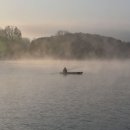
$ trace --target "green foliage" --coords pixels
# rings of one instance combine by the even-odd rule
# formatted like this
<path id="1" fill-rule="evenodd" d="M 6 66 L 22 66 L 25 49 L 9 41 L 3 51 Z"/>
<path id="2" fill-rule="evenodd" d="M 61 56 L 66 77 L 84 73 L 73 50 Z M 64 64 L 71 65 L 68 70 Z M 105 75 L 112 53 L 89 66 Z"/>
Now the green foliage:
<path id="1" fill-rule="evenodd" d="M 4 30 L 6 37 L 10 40 L 18 40 L 22 38 L 22 34 L 20 30 L 15 26 L 9 26 L 5 27 L 5 30 Z"/>
<path id="2" fill-rule="evenodd" d="M 8 59 L 25 57 L 26 56 L 37 57 L 41 58 L 42 57 L 49 57 L 65 59 L 75 59 L 96 58 L 124 58 L 130 58 L 130 43 L 124 42 L 121 41 L 110 37 L 106 37 L 98 35 L 87 34 L 81 33 L 70 33 L 66 31 L 58 31 L 56 35 L 55 36 L 39 38 L 32 41 L 32 42 L 27 38 L 22 38 L 22 34 L 20 30 L 17 27 L 13 26 L 8 26 L 4 29 L 0 29 L 0 57 L 1 59 L 8 58 Z"/>
<path id="3" fill-rule="evenodd" d="M 109 37 L 107 37 L 96 35 L 80 33 L 67 33 L 63 31 L 59 31 L 57 35 L 56 36 L 41 38 L 37 39 L 33 41 L 32 42 L 30 46 L 30 51 L 33 56 L 40 57 L 44 57 L 48 56 L 56 58 L 78 59 L 93 58 L 130 58 L 130 43 L 123 42 L 119 40 Z"/>
<path id="4" fill-rule="evenodd" d="M 0 57 L 1 59 L 6 58 L 17 58 L 21 57 L 27 53 L 28 53 L 28 49 L 30 44 L 30 40 L 27 38 L 22 38 L 22 34 L 20 30 L 17 27 L 13 26 L 9 26 L 5 27 L 5 29 L 0 29 Z"/>
<path id="5" fill-rule="evenodd" d="M 5 57 L 5 56 L 7 52 L 7 46 L 4 42 L 0 40 L 0 57 Z"/>

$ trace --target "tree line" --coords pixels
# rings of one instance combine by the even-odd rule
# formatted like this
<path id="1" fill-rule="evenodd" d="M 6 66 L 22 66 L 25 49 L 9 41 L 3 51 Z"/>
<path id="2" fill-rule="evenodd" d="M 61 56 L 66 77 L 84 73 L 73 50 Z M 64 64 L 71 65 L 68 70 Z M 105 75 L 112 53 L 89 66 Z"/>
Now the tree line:
<path id="1" fill-rule="evenodd" d="M 8 59 L 19 58 L 28 53 L 28 49 L 30 44 L 30 40 L 28 38 L 24 38 L 23 39 L 22 34 L 19 28 L 15 26 L 6 26 L 3 30 L 1 27 L 0 32 L 0 59 Z"/>
<path id="2" fill-rule="evenodd" d="M 8 59 L 29 58 L 42 58 L 49 57 L 53 58 L 70 59 L 78 59 L 99 58 L 103 59 L 120 58 L 130 58 L 130 43 L 128 42 L 124 42 L 120 40 L 111 37 L 107 37 L 94 34 L 80 33 L 71 33 L 67 31 L 58 31 L 54 36 L 37 38 L 37 39 L 31 41 L 27 38 L 23 38 L 20 29 L 19 29 L 15 26 L 8 26 L 3 29 L 1 27 L 0 32 L 0 59 Z"/>

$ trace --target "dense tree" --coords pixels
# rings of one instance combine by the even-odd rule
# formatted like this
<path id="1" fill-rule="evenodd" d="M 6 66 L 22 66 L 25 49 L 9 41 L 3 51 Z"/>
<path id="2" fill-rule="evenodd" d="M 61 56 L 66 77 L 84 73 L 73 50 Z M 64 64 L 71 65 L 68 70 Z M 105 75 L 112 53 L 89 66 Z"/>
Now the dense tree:
<path id="1" fill-rule="evenodd" d="M 18 57 L 17 58 L 22 56 L 28 53 L 28 49 L 30 45 L 30 40 L 27 38 L 22 38 L 22 34 L 20 30 L 15 26 L 9 26 L 5 27 L 5 29 L 0 28 L 0 58 L 11 58 L 16 57 L 14 58 Z"/>
<path id="2" fill-rule="evenodd" d="M 17 58 L 25 56 L 40 57 L 49 57 L 58 58 L 75 59 L 96 58 L 130 58 L 130 43 L 121 41 L 114 38 L 101 36 L 99 35 L 88 34 L 80 33 L 70 33 L 67 31 L 58 31 L 56 35 L 55 36 L 39 38 L 32 41 L 32 42 L 27 38 L 22 38 L 22 34 L 20 30 L 17 27 L 13 26 L 8 26 L 4 29 L 0 28 L 0 59 L 9 58 Z"/>
<path id="3" fill-rule="evenodd" d="M 89 34 L 79 33 L 68 33 L 66 34 L 62 31 L 58 33 L 58 35 L 51 37 L 40 38 L 33 40 L 30 46 L 30 51 L 33 56 L 42 57 L 49 56 L 59 58 L 72 58 L 76 59 L 93 58 L 130 58 L 130 43 L 124 42 L 120 40 L 115 39 L 110 37 L 106 37 L 98 35 Z"/>
<path id="4" fill-rule="evenodd" d="M 22 38 L 22 34 L 20 30 L 15 26 L 7 26 L 6 28 L 5 26 L 5 31 L 4 29 L 6 37 L 11 40 L 18 40 Z"/>
<path id="5" fill-rule="evenodd" d="M 5 38 L 6 37 L 4 29 L 0 28 L 0 38 Z"/>
<path id="6" fill-rule="evenodd" d="M 70 34 L 70 32 L 63 30 L 59 30 L 56 34 L 56 36 L 63 36 L 67 34 Z"/>

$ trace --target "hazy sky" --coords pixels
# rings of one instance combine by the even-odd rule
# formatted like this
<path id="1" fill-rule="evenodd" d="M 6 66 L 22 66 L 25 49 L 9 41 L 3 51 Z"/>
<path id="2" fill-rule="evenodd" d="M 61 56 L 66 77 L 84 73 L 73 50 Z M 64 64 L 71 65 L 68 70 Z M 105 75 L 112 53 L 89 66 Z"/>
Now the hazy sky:
<path id="1" fill-rule="evenodd" d="M 40 36 L 44 36 L 51 35 L 55 34 L 58 30 L 67 30 L 71 32 L 77 32 L 94 33 L 108 36 L 112 36 L 123 40 L 129 40 L 130 42 L 130 0 L 0 0 L 0 26 L 4 28 L 7 25 L 14 25 L 18 26 L 21 30 L 24 36 L 30 37 L 33 38 Z"/>

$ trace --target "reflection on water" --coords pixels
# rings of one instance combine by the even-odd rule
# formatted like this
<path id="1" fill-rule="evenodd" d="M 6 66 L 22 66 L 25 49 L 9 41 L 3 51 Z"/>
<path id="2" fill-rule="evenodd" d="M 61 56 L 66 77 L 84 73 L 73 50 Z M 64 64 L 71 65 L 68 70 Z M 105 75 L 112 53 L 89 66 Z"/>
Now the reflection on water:
<path id="1" fill-rule="evenodd" d="M 129 70 L 130 62 L 128 61 L 86 61 L 82 62 L 70 61 L 8 61 L 1 61 L 0 64 L 0 129 L 3 130 L 87 130 L 125 130 L 130 129 L 130 100 L 130 68 Z M 81 76 L 72 75 L 66 76 L 60 75 L 59 72 L 64 68 L 62 67 L 67 66 L 70 71 L 82 71 L 85 73 Z"/>

